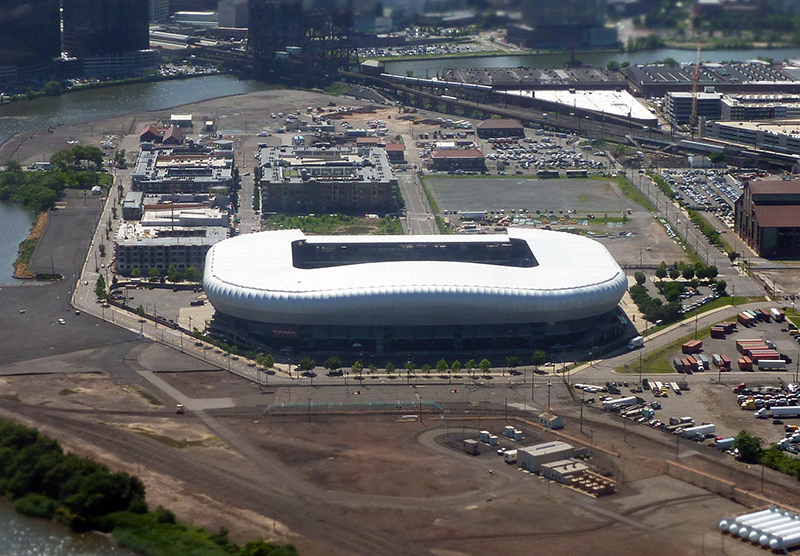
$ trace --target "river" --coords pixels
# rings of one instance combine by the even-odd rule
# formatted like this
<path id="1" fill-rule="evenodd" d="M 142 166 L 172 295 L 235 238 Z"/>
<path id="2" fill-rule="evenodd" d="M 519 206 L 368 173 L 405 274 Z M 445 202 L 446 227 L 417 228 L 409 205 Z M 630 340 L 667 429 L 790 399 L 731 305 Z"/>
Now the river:
<path id="1" fill-rule="evenodd" d="M 72 92 L 56 97 L 42 97 L 34 100 L 10 103 L 0 106 L 0 145 L 18 133 L 62 124 L 67 124 L 107 118 L 129 112 L 158 110 L 208 99 L 264 90 L 266 85 L 253 81 L 242 81 L 232 75 L 213 75 L 203 77 L 116 86 Z"/>
<path id="2" fill-rule="evenodd" d="M 480 56 L 461 58 L 445 58 L 386 62 L 386 72 L 398 75 L 406 75 L 408 71 L 413 72 L 413 76 L 418 78 L 435 77 L 437 73 L 444 69 L 467 67 L 487 67 L 491 68 L 512 67 L 561 67 L 570 59 L 569 52 L 554 54 L 528 54 L 493 56 Z M 697 51 L 678 49 L 660 49 L 654 51 L 624 52 L 579 52 L 574 56 L 584 64 L 599 66 L 604 66 L 611 60 L 633 64 L 642 64 L 651 63 L 671 57 L 681 63 L 694 63 Z M 710 50 L 701 52 L 701 60 L 709 62 L 736 61 L 744 61 L 760 58 L 771 58 L 776 61 L 800 58 L 800 49 L 796 48 L 779 49 Z"/>
<path id="3" fill-rule="evenodd" d="M 0 502 L 0 556 L 134 556 L 131 552 L 120 548 L 110 540 L 97 534 L 71 534 L 65 526 L 44 520 L 26 517 L 16 513 L 10 502 L 3 499 Z"/>

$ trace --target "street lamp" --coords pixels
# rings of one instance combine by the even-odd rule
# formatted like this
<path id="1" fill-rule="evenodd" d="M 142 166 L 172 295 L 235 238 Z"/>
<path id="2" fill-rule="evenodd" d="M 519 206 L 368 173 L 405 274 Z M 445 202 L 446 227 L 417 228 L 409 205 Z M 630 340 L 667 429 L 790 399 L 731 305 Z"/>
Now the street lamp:
<path id="1" fill-rule="evenodd" d="M 550 381 L 549 380 L 547 384 L 548 390 L 548 411 L 552 410 L 551 409 L 551 394 L 552 382 Z"/>

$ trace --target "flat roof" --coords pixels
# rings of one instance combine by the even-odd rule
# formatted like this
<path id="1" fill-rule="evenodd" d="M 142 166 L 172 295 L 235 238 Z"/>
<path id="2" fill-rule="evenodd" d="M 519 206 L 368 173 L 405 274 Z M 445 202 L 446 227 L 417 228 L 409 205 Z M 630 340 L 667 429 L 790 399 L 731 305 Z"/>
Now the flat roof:
<path id="1" fill-rule="evenodd" d="M 658 117 L 632 95 L 626 91 L 604 90 L 577 90 L 573 92 L 565 90 L 537 90 L 531 90 L 507 91 L 510 95 L 534 98 L 574 108 L 623 117 L 656 122 Z"/>
<path id="2" fill-rule="evenodd" d="M 787 120 L 737 121 L 718 121 L 714 123 L 721 127 L 739 129 L 757 132 L 759 131 L 775 135 L 784 135 L 797 138 L 800 138 L 800 120 L 794 119 L 795 120 L 785 119 Z"/>

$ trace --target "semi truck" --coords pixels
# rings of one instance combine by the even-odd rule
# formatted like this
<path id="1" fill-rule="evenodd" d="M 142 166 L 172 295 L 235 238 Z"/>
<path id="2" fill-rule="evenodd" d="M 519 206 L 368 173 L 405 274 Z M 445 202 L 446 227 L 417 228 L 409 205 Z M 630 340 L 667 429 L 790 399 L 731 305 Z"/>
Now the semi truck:
<path id="1" fill-rule="evenodd" d="M 761 360 L 757 361 L 757 366 L 760 371 L 782 371 L 786 370 L 786 363 L 783 359 L 773 360 Z"/>
<path id="2" fill-rule="evenodd" d="M 755 413 L 755 417 L 765 419 L 770 417 L 775 418 L 783 418 L 800 417 L 800 406 L 776 406 L 769 409 L 765 408 L 758 409 Z"/>
<path id="3" fill-rule="evenodd" d="M 681 436 L 685 438 L 694 438 L 698 436 L 712 435 L 715 434 L 715 424 L 705 424 L 702 425 L 686 428 L 681 432 Z"/>

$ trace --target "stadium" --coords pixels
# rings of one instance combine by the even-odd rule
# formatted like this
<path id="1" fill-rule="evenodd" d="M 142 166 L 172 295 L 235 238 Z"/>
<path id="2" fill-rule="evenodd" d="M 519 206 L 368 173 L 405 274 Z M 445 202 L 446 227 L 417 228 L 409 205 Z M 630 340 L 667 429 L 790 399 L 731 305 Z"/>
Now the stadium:
<path id="1" fill-rule="evenodd" d="M 605 248 L 595 240 L 560 232 L 511 228 L 506 235 L 442 236 L 306 236 L 299 230 L 272 231 L 240 236 L 215 244 L 207 254 L 203 281 L 206 295 L 217 312 L 209 325 L 210 332 L 246 347 L 290 347 L 300 350 L 353 350 L 375 353 L 405 351 L 475 350 L 549 347 L 555 344 L 602 343 L 622 333 L 624 324 L 615 311 L 628 283 L 625 274 Z"/>

